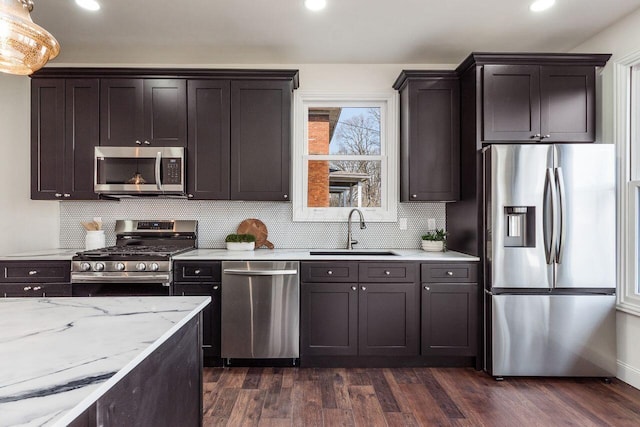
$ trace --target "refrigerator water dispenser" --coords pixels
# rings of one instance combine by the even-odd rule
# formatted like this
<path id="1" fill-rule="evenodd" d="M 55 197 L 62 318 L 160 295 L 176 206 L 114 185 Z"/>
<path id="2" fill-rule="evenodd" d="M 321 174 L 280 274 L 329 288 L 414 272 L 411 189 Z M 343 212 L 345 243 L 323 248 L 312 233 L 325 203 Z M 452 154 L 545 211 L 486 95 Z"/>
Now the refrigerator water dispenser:
<path id="1" fill-rule="evenodd" d="M 535 206 L 504 206 L 505 226 L 504 247 L 535 247 Z"/>

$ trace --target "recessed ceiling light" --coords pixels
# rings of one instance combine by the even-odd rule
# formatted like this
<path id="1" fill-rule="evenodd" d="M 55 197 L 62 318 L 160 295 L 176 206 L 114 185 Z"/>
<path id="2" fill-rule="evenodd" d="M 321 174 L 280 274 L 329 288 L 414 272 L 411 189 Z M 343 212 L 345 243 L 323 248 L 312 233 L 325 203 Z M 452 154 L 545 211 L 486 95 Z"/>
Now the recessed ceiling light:
<path id="1" fill-rule="evenodd" d="M 530 10 L 536 12 L 538 12 L 546 10 L 553 6 L 555 4 L 555 0 L 535 0 L 530 6 Z"/>
<path id="2" fill-rule="evenodd" d="M 304 3 L 306 7 L 310 10 L 314 11 L 318 11 L 324 9 L 326 6 L 326 0 L 305 0 Z"/>
<path id="3" fill-rule="evenodd" d="M 95 0 L 75 0 L 76 4 L 81 7 L 88 10 L 92 11 L 96 11 L 101 9 L 100 4 Z"/>

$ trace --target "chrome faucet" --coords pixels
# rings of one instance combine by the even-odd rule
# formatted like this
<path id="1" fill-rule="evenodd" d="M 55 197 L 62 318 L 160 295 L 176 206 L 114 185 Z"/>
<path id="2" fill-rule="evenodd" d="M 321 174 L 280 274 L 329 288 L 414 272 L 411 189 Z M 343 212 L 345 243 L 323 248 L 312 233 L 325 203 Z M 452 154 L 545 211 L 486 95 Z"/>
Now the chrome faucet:
<path id="1" fill-rule="evenodd" d="M 364 221 L 364 217 L 362 213 L 359 209 L 354 208 L 350 212 L 348 218 L 348 226 L 347 245 L 346 249 L 350 250 L 353 249 L 353 245 L 358 243 L 358 241 L 352 239 L 352 230 L 351 226 L 352 216 L 354 212 L 358 212 L 360 219 L 360 229 L 365 229 L 366 225 Z"/>

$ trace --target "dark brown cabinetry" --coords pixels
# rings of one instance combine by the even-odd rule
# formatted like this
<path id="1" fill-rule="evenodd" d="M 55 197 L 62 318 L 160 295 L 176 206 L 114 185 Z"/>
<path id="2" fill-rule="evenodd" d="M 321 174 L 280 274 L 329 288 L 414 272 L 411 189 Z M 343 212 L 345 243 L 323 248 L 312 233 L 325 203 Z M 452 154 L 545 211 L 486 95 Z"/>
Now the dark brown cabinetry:
<path id="1" fill-rule="evenodd" d="M 71 296 L 70 272 L 71 268 L 70 262 L 64 261 L 1 261 L 0 266 L 1 275 L 0 278 L 0 296 L 5 297 L 52 297 Z"/>
<path id="2" fill-rule="evenodd" d="M 211 303 L 202 311 L 202 344 L 205 366 L 221 366 L 220 353 L 221 347 L 221 263 L 217 261 L 174 261 L 174 276 L 173 295 L 180 296 L 211 296 Z"/>
<path id="3" fill-rule="evenodd" d="M 99 79 L 65 79 L 32 79 L 31 99 L 31 198 L 38 200 L 68 200 L 77 199 L 86 200 L 98 198 L 93 189 L 93 148 L 99 141 Z"/>
<path id="4" fill-rule="evenodd" d="M 417 265 L 412 263 L 303 262 L 301 266 L 302 281 L 301 300 L 301 356 L 409 356 L 418 354 L 419 317 L 419 303 L 415 281 Z"/>
<path id="5" fill-rule="evenodd" d="M 184 79 L 118 79 L 101 79 L 100 112 L 101 119 L 100 126 L 100 145 L 111 146 L 167 146 L 184 147 L 187 143 L 187 106 L 186 83 Z"/>
<path id="6" fill-rule="evenodd" d="M 401 201 L 453 201 L 459 198 L 459 146 L 460 100 L 458 75 L 454 72 L 412 71 L 404 70 L 394 84 L 394 88 L 400 91 L 400 110 L 401 115 L 400 130 L 401 176 L 400 193 Z"/>
<path id="7" fill-rule="evenodd" d="M 509 65 L 487 64 L 483 70 L 483 141 L 572 142 L 593 142 L 595 138 L 595 68 L 591 66 L 567 66 Z"/>
<path id="8" fill-rule="evenodd" d="M 478 316 L 477 308 L 478 302 L 477 264 L 456 263 L 454 264 L 422 264 L 421 270 L 422 282 L 422 289 L 421 354 L 425 356 L 477 356 Z"/>
<path id="9" fill-rule="evenodd" d="M 291 101 L 294 85 L 292 80 L 247 80 L 247 81 L 231 81 L 231 165 L 230 194 L 232 200 L 262 200 L 289 201 L 290 185 L 289 181 L 291 142 Z"/>

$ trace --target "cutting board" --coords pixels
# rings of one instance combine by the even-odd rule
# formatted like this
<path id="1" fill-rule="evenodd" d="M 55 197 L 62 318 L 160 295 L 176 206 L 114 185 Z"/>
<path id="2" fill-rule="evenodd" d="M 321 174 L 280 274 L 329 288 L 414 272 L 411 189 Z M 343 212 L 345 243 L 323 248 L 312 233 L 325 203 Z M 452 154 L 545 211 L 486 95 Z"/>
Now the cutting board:
<path id="1" fill-rule="evenodd" d="M 265 246 L 270 249 L 274 248 L 273 244 L 267 240 L 268 234 L 267 228 L 265 224 L 261 221 L 257 219 L 247 219 L 241 222 L 237 229 L 237 234 L 253 234 L 256 238 L 255 248 L 259 248 Z"/>

